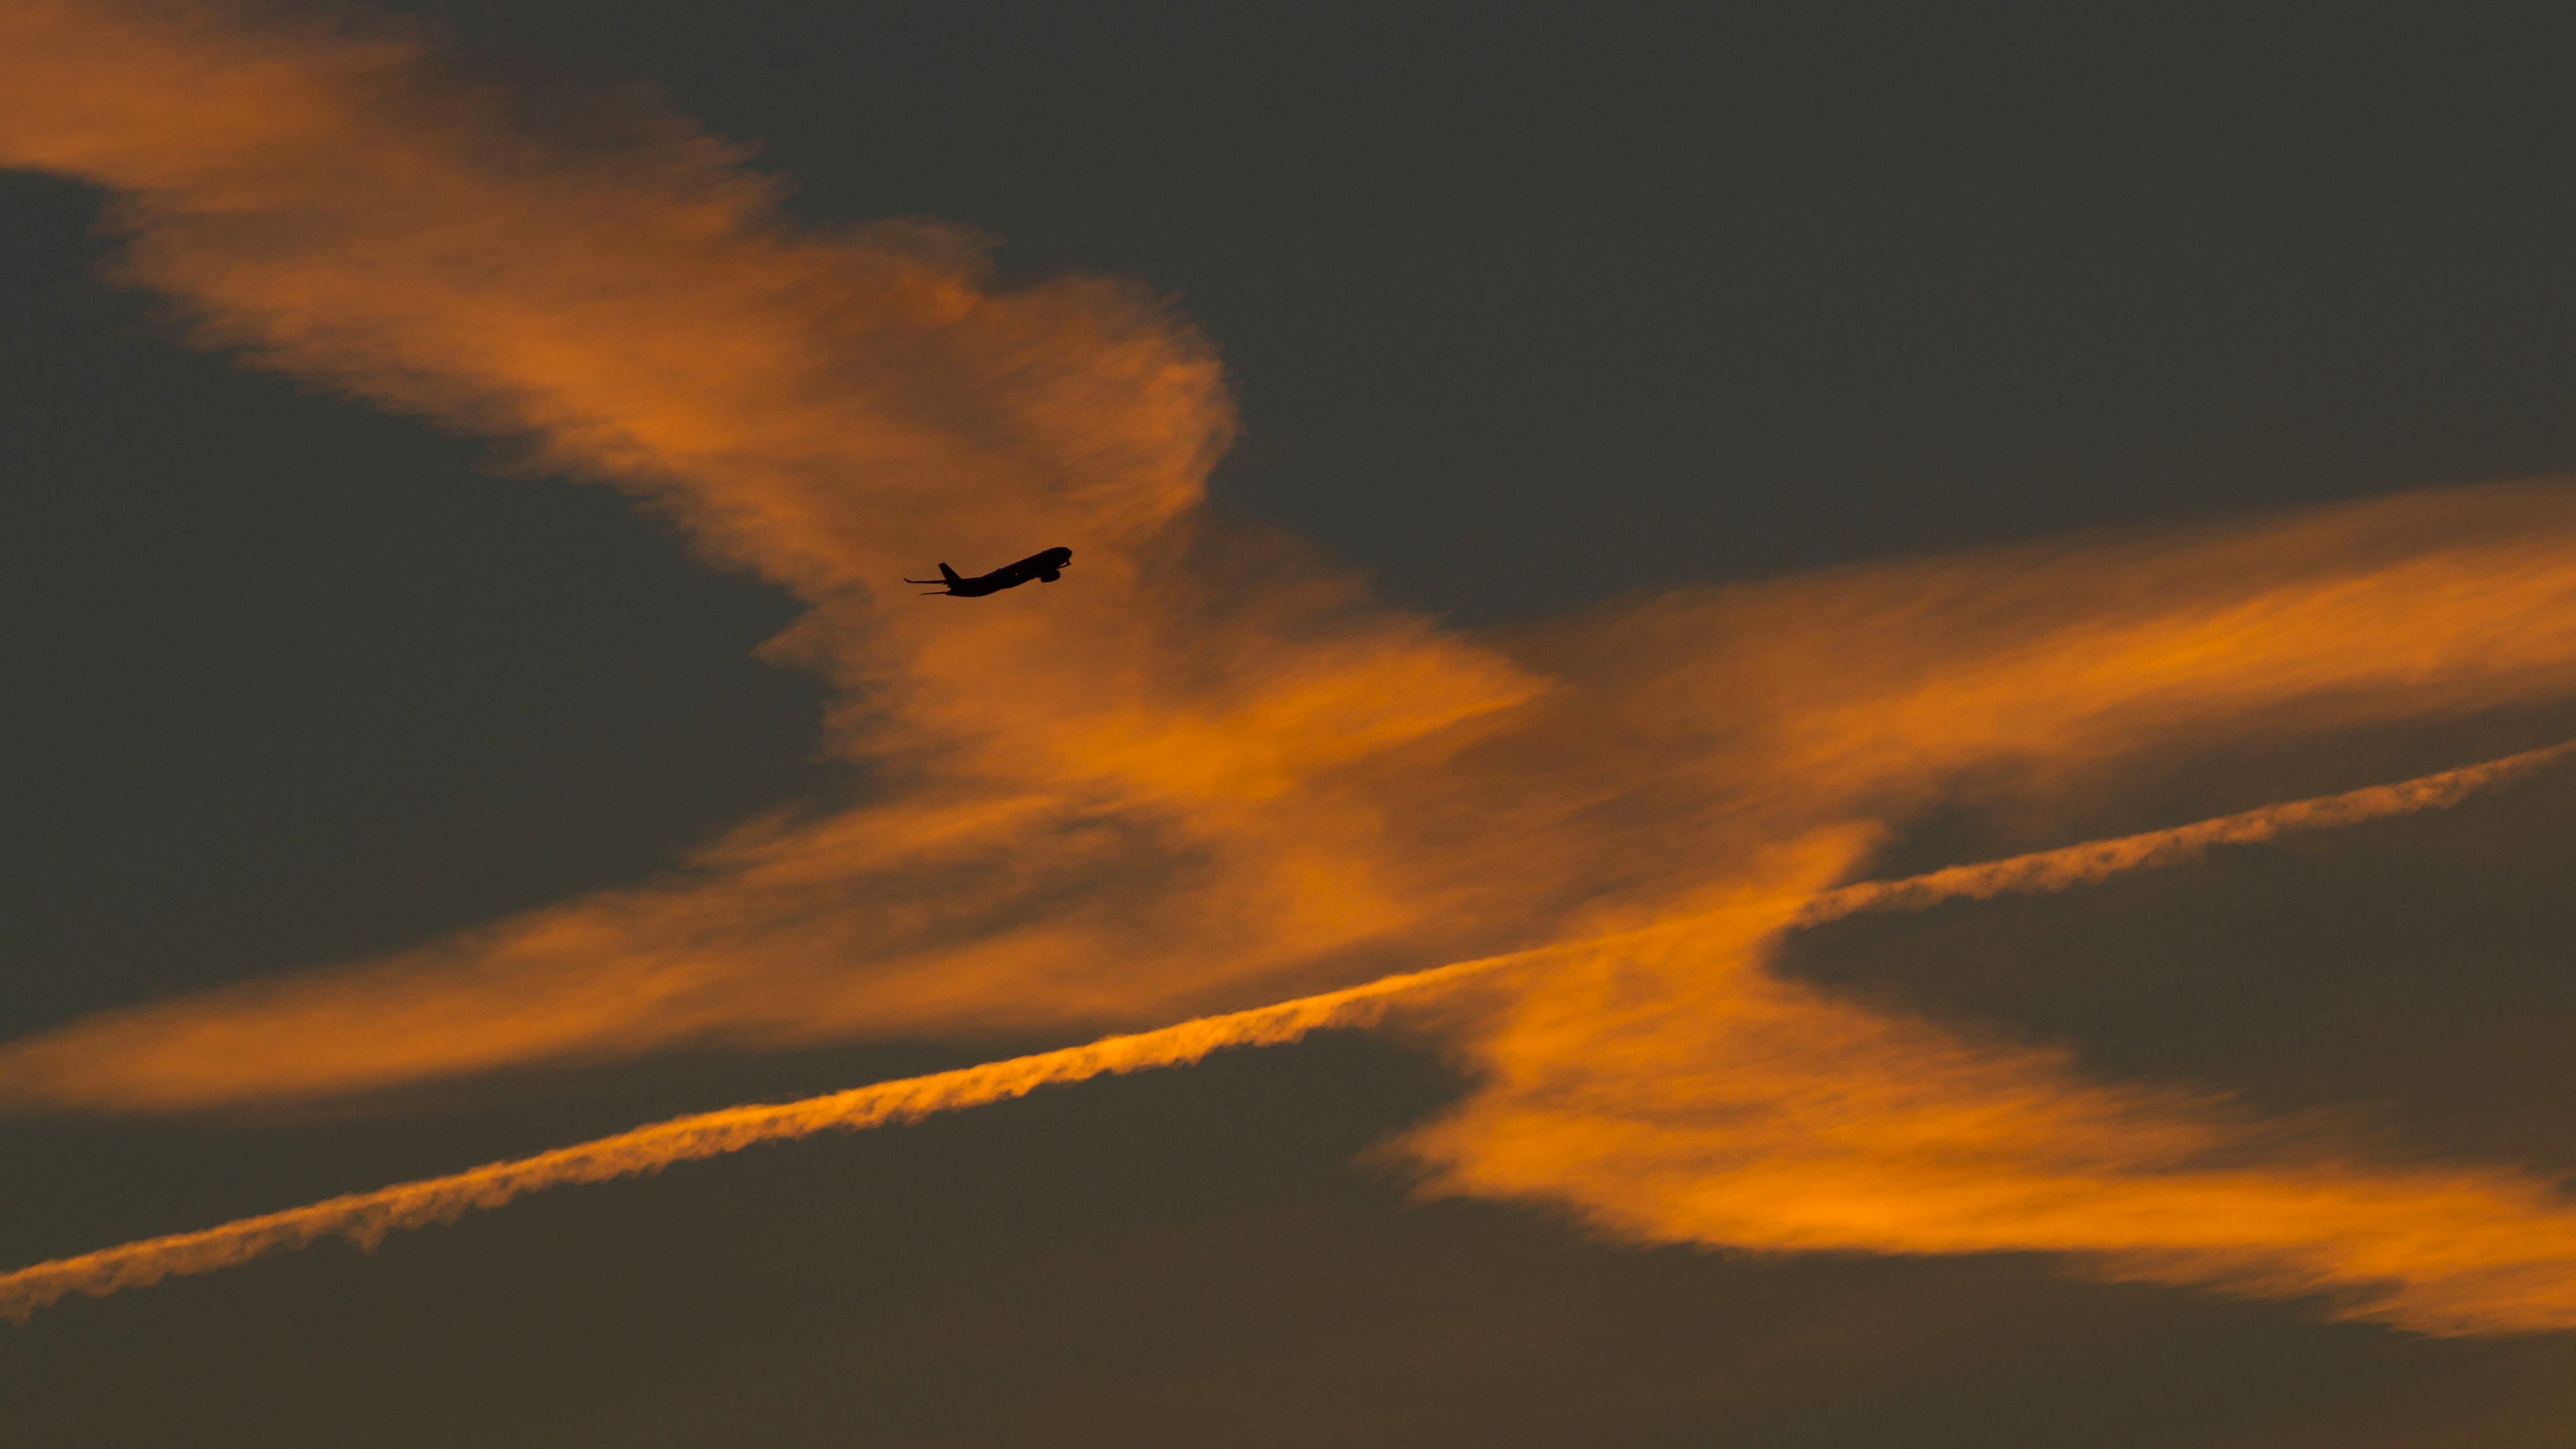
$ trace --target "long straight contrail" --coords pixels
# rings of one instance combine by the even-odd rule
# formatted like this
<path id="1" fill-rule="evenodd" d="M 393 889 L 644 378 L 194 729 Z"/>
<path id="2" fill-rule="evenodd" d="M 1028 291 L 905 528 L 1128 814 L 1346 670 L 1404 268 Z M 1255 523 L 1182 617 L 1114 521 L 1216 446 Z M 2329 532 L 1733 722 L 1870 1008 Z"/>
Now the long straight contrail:
<path id="1" fill-rule="evenodd" d="M 1938 870 L 1902 879 L 1850 885 L 1818 896 L 1799 917 L 1798 925 L 1813 925 L 1868 911 L 1922 909 L 1945 900 L 2039 893 L 2063 889 L 2139 869 L 2186 863 L 2218 845 L 2256 843 L 2289 833 L 2338 827 L 2452 806 L 2474 794 L 2532 772 L 2576 752 L 2576 740 L 2399 782 L 2264 807 L 2181 826 Z"/>
<path id="2" fill-rule="evenodd" d="M 1041 1087 L 1199 1062 L 1217 1049 L 1291 1043 L 1324 1028 L 1375 1025 L 1394 1001 L 1568 949 L 1555 945 L 1384 978 L 1355 987 L 1056 1050 L 779 1104 L 744 1106 L 687 1116 L 536 1155 L 39 1264 L 0 1276 L 0 1315 L 22 1324 L 35 1311 L 75 1292 L 100 1296 L 178 1275 L 207 1272 L 337 1235 L 371 1248 L 389 1232 L 447 1222 L 545 1188 L 649 1174 L 669 1165 L 829 1131 L 857 1131 L 1025 1096 Z M 2054 891 L 2195 858 L 2209 848 L 2444 808 L 2576 752 L 2573 741 L 2414 779 L 2277 805 L 2171 828 L 1837 889 L 1816 896 L 1793 920 L 1806 927 L 1866 911 L 1920 909 L 1941 901 Z M 1694 916 L 1575 944 L 1595 948 L 1687 926 Z"/>
<path id="3" fill-rule="evenodd" d="M 22 1323 L 33 1311 L 76 1291 L 99 1296 L 173 1276 L 210 1271 L 337 1234 L 371 1249 L 387 1232 L 451 1221 L 469 1210 L 498 1207 L 525 1193 L 565 1184 L 599 1182 L 650 1173 L 672 1164 L 725 1154 L 759 1143 L 805 1137 L 831 1130 L 856 1131 L 1023 1096 L 1042 1086 L 1193 1063 L 1221 1048 L 1291 1042 L 1325 1027 L 1370 1024 L 1393 997 L 1483 971 L 1495 961 L 1476 961 L 1384 978 L 1361 986 L 1062 1049 L 779 1104 L 743 1106 L 683 1117 L 573 1146 L 232 1222 L 215 1228 L 149 1239 L 29 1267 L 0 1278 L 0 1315 Z"/>

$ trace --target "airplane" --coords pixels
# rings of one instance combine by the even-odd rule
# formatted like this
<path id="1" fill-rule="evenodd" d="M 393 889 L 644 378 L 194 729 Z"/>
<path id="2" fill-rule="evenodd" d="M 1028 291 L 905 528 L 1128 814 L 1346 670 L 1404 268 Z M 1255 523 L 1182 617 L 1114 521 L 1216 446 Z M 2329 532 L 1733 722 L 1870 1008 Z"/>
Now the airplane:
<path id="1" fill-rule="evenodd" d="M 947 587 L 929 592 L 964 597 L 979 597 L 1018 586 L 1032 580 L 1050 583 L 1057 581 L 1073 555 L 1068 547 L 1054 547 L 979 576 L 961 577 L 945 561 L 938 565 L 942 578 L 935 580 L 908 579 L 904 582 L 919 584 L 944 583 Z"/>

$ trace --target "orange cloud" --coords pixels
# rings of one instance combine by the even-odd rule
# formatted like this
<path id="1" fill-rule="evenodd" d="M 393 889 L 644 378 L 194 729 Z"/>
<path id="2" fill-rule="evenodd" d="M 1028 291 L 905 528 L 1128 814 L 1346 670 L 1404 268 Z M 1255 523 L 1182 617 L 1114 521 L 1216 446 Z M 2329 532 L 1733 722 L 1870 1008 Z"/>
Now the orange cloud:
<path id="1" fill-rule="evenodd" d="M 888 804 L 736 834 L 674 878 L 566 903 L 388 958 L 109 1012 L 0 1049 L 0 1102 L 89 1109 L 179 1110 L 338 1094 L 529 1062 L 626 1055 L 692 1042 L 768 1043 L 926 1033 L 981 1036 L 1133 1027 L 1395 970 L 1648 922 L 1735 878 L 1772 843 L 1834 826 L 1886 827 L 1999 770 L 2036 788 L 2145 750 L 2472 710 L 2576 689 L 2576 511 L 2563 491 L 2524 487 L 2395 499 L 2220 534 L 1869 569 L 1670 597 L 1450 655 L 1407 637 L 1336 641 L 1339 671 L 1246 700 L 1221 683 L 1202 700 L 1121 688 L 1115 657 L 1079 666 L 1100 692 L 1075 697 L 1009 778 L 971 775 L 936 755 L 882 754 L 920 783 Z M 1431 711 L 1432 692 L 1490 653 L 1495 691 Z M 1147 761 L 1185 766 L 1146 799 Z M 1381 699 L 1418 711 L 1378 735 Z M 1042 631 L 1051 616 L 1021 609 L 1011 626 Z"/>
<path id="2" fill-rule="evenodd" d="M 1769 1251 L 1931 1254 L 2042 1252 L 2071 1255 L 2101 1276 L 2209 1286 L 2244 1294 L 2323 1297 L 2334 1316 L 2382 1320 L 2432 1335 L 2576 1330 L 2576 1207 L 2544 1179 L 2514 1171 L 2380 1165 L 2351 1160 L 2278 1124 L 2244 1118 L 2210 1095 L 2085 1084 L 2066 1053 L 1977 1042 L 1924 1023 L 1896 1019 L 1764 972 L 1766 947 L 1799 918 L 1808 888 L 1849 866 L 1849 841 L 1811 841 L 1765 895 L 1676 928 L 1564 953 L 1466 1039 L 1481 1085 L 1459 1108 L 1404 1137 L 1401 1148 L 1430 1171 L 1426 1191 L 1562 1203 L 1615 1238 Z"/>
<path id="3" fill-rule="evenodd" d="M 2299 1290 L 2363 1287 L 2346 1308 L 2441 1333 L 2576 1327 L 2576 1209 L 2513 1173 L 2349 1174 L 2306 1181 L 2245 1169 L 2170 1185 L 2096 1179 L 2063 1225 L 2035 1212 L 2016 1223 L 1997 1204 L 2070 1196 L 2069 1187 L 2013 1163 L 2008 1118 L 1973 1100 L 1980 1088 L 2060 1130 L 2039 1135 L 2059 1159 L 2156 1165 L 2233 1145 L 2248 1134 L 2190 1116 L 2195 1104 L 2065 1088 L 2046 1053 L 1984 1059 L 1921 1027 L 1892 1026 L 1766 981 L 1757 990 L 1793 1008 L 1721 1013 L 1735 1026 L 1821 1015 L 1831 1048 L 1912 1046 L 1860 1075 L 1885 1096 L 1891 1067 L 1934 1064 L 1960 1080 L 1912 1078 L 1906 1102 L 1841 1105 L 1874 1136 L 1839 1164 L 1847 1181 L 1820 1183 L 1769 1145 L 1728 1132 L 1729 1145 L 1786 1176 L 1790 1194 L 1766 1198 L 1768 1247 L 1888 1248 L 1883 1224 L 1854 1226 L 1849 1206 L 1818 1205 L 1818 1191 L 1895 1199 L 1862 1216 L 1901 1223 L 1921 1240 L 1903 1251 L 1970 1251 L 2045 1246 L 2092 1253 L 2135 1275 Z M 442 1223 L 546 1188 L 634 1176 L 768 1142 L 887 1125 L 1016 1098 L 1042 1087 L 1193 1063 L 1220 1049 L 1290 1043 L 1321 1029 L 1371 1026 L 1393 1011 L 1509 977 L 1514 1020 L 1482 1045 L 1510 1060 L 1565 1061 L 1571 1033 L 1637 1038 L 1598 1006 L 1535 1019 L 1523 1010 L 1574 983 L 1597 989 L 1605 963 L 1630 976 L 1640 962 L 1734 946 L 1864 910 L 1920 908 L 1943 900 L 2069 889 L 2120 873 L 2190 860 L 2215 843 L 2240 843 L 2445 807 L 2576 751 L 2566 744 L 2419 779 L 2113 840 L 1808 895 L 1743 900 L 1613 937 L 1461 963 L 1091 1044 L 784 1103 L 697 1114 L 559 1150 L 0 1273 L 0 1315 L 18 1321 L 74 1292 L 100 1296 L 341 1236 L 370 1249 L 388 1232 Z M 1745 1223 L 1634 1217 L 1658 1190 L 1694 1198 L 1710 1176 L 1705 1161 L 1683 1165 L 1678 1186 L 1605 1154 L 1680 1147 L 1668 1127 L 1623 1135 L 1590 1118 L 1532 1123 L 1511 1097 L 1485 1092 L 1468 1112 L 1410 1138 L 1415 1154 L 1448 1165 L 1447 1188 L 1558 1196 L 1547 1175 L 1571 1168 L 1588 1195 L 1617 1203 L 1603 1221 L 1646 1236 L 1743 1243 Z M 1742 1091 L 1712 1095 L 1659 1061 L 1645 1072 L 1655 1093 L 1679 1087 L 1685 1110 L 1726 1119 Z M 2121 1236 L 2081 1217 L 2107 1200 L 2132 1211 L 2162 1185 L 2179 1199 L 2147 1214 L 2158 1227 Z M 1998 1145 L 1945 1180 L 1887 1144 L 1960 1156 Z M 1818 1087 L 1814 1051 L 1801 1048 L 1773 1096 Z M 1841 867 L 1849 842 L 1818 842 L 1821 874 Z M 1905 1109 L 1928 1106 L 1935 1121 L 1907 1121 Z M 1623 1112 L 1654 1100 L 1623 1092 Z M 1534 1020 L 1549 1040 L 1531 1053 Z"/>
<path id="4" fill-rule="evenodd" d="M 172 297 L 204 340 L 266 366 L 526 446 L 550 466 L 615 483 L 672 512 L 713 554 L 793 588 L 810 612 L 778 650 L 845 686 L 831 742 L 895 786 L 893 803 L 719 842 L 681 879 L 568 905 L 365 967 L 76 1026 L 79 1038 L 116 1031 L 118 1065 L 88 1084 L 66 1080 L 50 1047 L 13 1055 L 0 1099 L 163 1108 L 345 1091 L 521 1061 L 631 1052 L 691 1039 L 1111 1021 L 1305 969 L 1399 928 L 1417 908 L 1389 896 L 1369 814 L 1306 788 L 1390 752 L 1420 753 L 1540 687 L 1498 655 L 1382 609 L 1273 539 L 1219 537 L 1197 514 L 1205 472 L 1233 429 L 1216 359 L 1191 329 L 1132 286 L 1076 276 L 1000 291 L 971 235 L 918 223 L 815 234 L 780 219 L 772 186 L 722 146 L 661 118 L 543 138 L 515 129 L 510 98 L 458 79 L 410 36 L 189 5 L 0 3 L 0 162 L 66 172 L 114 192 L 128 278 Z M 994 561 L 1059 541 L 1078 551 L 1072 583 L 996 606 L 919 600 L 895 580 L 941 557 Z"/>
<path id="5" fill-rule="evenodd" d="M 1024 1096 L 1040 1087 L 1198 1062 L 1217 1049 L 1287 1043 L 1328 1027 L 1370 1024 L 1397 996 L 1445 985 L 1487 968 L 1478 961 L 1290 1002 L 976 1067 L 887 1082 L 786 1104 L 740 1107 L 685 1117 L 567 1148 L 226 1224 L 213 1229 L 161 1237 L 0 1274 L 0 1316 L 18 1321 L 74 1292 L 100 1296 L 175 1276 L 212 1271 L 337 1235 L 371 1249 L 388 1232 L 452 1221 L 469 1211 L 497 1207 L 531 1191 L 652 1173 L 670 1165 L 834 1130 L 857 1131 Z"/>
<path id="6" fill-rule="evenodd" d="M 792 589 L 808 612 L 774 648 L 837 686 L 830 744 L 885 782 L 875 804 L 745 826 L 667 878 L 572 901 L 387 956 L 109 1011 L 0 1047 L 0 1109 L 175 1112 L 324 1098 L 516 1065 L 634 1055 L 685 1044 L 1088 1033 L 1216 1012 L 1452 960 L 1561 947 L 1569 965 L 1456 1027 L 1491 1085 L 1413 1141 L 1450 1188 L 1560 1200 L 1618 1233 L 1779 1248 L 2069 1251 L 2121 1270 L 2267 1292 L 2394 1281 L 2370 1309 L 2418 1326 L 2539 1324 L 2563 1304 L 2555 1210 L 2510 1176 L 2408 1177 L 2295 1159 L 2222 1171 L 2196 1164 L 2258 1140 L 2197 1101 L 2086 1087 L 2061 1061 L 1879 1017 L 1766 976 L 1762 948 L 1915 813 L 1974 789 L 2066 792 L 2145 753 L 2451 715 L 2576 694 L 2576 492 L 2546 484 L 2459 490 L 2144 537 L 2095 539 L 1676 593 L 1509 636 L 1466 638 L 1385 608 L 1284 541 L 1207 522 L 1202 480 L 1234 424 L 1213 350 L 1135 287 L 1080 276 L 1003 289 L 969 234 L 925 224 L 800 229 L 734 151 L 669 118 L 627 113 L 548 133 L 405 31 L 166 0 L 0 0 L 0 163 L 78 176 L 113 193 L 128 279 L 170 298 L 204 342 L 281 372 L 508 442 L 550 468 L 622 487 L 675 517 L 712 557 Z M 1052 543 L 1076 550 L 1067 582 L 979 603 L 919 600 L 893 581 L 943 556 L 978 566 Z M 2236 835 L 2220 833 L 1920 888 L 2052 888 Z"/>

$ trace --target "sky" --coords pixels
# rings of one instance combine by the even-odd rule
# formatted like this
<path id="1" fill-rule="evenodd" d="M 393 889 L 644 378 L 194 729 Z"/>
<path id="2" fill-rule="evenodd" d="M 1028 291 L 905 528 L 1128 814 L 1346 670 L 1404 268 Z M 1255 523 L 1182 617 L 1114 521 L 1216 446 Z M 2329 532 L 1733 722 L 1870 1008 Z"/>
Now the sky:
<path id="1" fill-rule="evenodd" d="M 2576 740 L 2576 157 L 2558 13 L 2400 7 L 735 5 L 0 0 L 0 618 L 12 667 L 0 961 L 0 1424 L 25 1444 L 2508 1445 L 2551 1442 L 2576 1404 L 2576 1241 L 2567 940 Z M 980 600 L 919 599 L 901 580 L 1066 545 L 1065 578 Z"/>

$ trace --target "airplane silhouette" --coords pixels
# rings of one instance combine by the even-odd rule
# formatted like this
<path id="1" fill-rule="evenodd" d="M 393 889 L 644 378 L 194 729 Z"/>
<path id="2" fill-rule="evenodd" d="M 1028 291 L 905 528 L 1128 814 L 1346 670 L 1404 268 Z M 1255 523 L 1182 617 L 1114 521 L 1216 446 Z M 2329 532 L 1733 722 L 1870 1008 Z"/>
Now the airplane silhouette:
<path id="1" fill-rule="evenodd" d="M 1058 580 L 1062 569 L 1069 565 L 1072 554 L 1070 548 L 1054 547 L 979 576 L 961 577 L 945 561 L 939 564 L 941 580 L 905 579 L 914 584 L 944 583 L 946 587 L 930 593 L 966 597 L 979 597 L 1018 586 L 1032 580 L 1051 583 Z"/>

